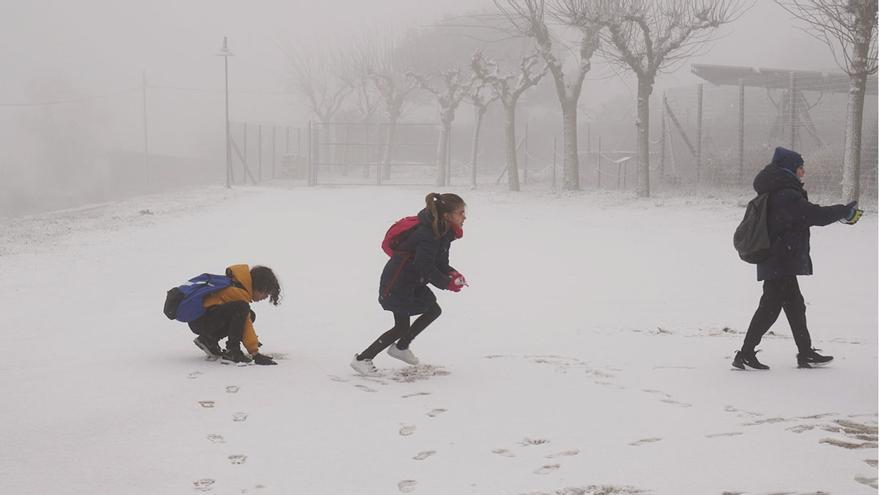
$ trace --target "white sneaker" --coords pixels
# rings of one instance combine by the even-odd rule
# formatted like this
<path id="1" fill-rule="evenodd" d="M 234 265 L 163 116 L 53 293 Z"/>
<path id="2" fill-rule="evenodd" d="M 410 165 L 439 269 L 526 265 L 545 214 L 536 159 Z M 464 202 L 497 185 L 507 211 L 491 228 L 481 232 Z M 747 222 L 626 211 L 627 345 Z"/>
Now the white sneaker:
<path id="1" fill-rule="evenodd" d="M 387 353 L 391 356 L 405 362 L 411 365 L 415 365 L 419 364 L 419 360 L 412 352 L 409 348 L 401 350 L 397 348 L 396 344 L 393 344 L 388 348 Z"/>
<path id="2" fill-rule="evenodd" d="M 377 377 L 381 376 L 378 370 L 374 365 L 371 359 L 357 360 L 357 354 L 355 354 L 350 364 L 351 367 L 358 373 L 363 376 Z"/>

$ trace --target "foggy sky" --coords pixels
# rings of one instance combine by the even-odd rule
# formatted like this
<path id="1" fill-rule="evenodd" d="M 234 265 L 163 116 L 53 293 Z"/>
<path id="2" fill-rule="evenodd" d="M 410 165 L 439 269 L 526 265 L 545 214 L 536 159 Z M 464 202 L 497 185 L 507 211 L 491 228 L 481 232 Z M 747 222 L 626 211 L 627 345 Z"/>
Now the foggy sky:
<path id="1" fill-rule="evenodd" d="M 409 27 L 429 24 L 445 13 L 459 13 L 492 5 L 488 0 L 356 0 L 302 1 L 263 0 L 252 2 L 193 0 L 182 1 L 156 0 L 147 2 L 100 0 L 5 2 L 0 28 L 5 39 L 0 48 L 0 61 L 5 75 L 0 80 L 0 102 L 29 101 L 29 87 L 42 79 L 63 79 L 86 92 L 96 93 L 138 86 L 144 70 L 152 83 L 158 84 L 222 88 L 222 62 L 215 55 L 226 35 L 234 52 L 235 88 L 254 90 L 284 90 L 288 74 L 280 44 L 296 44 L 298 40 L 331 39 L 369 29 L 402 31 Z M 826 46 L 799 30 L 788 14 L 769 0 L 760 0 L 735 23 L 722 29 L 722 37 L 691 62 L 836 71 L 836 66 Z M 689 63 L 674 77 L 661 78 L 660 85 L 690 84 L 696 80 L 688 76 Z"/>

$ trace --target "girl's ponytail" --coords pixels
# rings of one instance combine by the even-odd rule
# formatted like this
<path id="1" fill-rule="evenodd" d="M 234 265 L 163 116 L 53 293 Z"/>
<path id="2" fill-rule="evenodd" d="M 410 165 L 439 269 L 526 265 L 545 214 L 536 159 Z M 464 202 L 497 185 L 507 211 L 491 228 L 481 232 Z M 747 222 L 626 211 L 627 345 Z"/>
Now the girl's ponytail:
<path id="1" fill-rule="evenodd" d="M 441 238 L 440 227 L 442 220 L 440 217 L 440 210 L 442 210 L 442 197 L 440 194 L 431 192 L 425 197 L 426 207 L 432 218 L 432 229 L 436 238 Z M 441 203 L 440 207 L 438 209 L 438 203 Z"/>
<path id="2" fill-rule="evenodd" d="M 426 207 L 432 218 L 432 229 L 436 239 L 438 239 L 447 233 L 449 228 L 442 214 L 453 212 L 457 209 L 465 206 L 463 199 L 457 195 L 452 193 L 441 194 L 432 192 L 425 197 Z"/>

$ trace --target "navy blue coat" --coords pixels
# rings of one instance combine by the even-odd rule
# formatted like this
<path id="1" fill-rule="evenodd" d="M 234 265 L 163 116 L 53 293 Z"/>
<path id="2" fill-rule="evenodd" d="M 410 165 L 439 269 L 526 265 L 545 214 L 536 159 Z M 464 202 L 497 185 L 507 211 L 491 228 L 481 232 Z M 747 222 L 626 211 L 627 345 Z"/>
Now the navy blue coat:
<path id="1" fill-rule="evenodd" d="M 809 202 L 801 181 L 791 171 L 774 164 L 770 164 L 756 175 L 753 185 L 757 194 L 770 193 L 768 204 L 768 230 L 772 244 L 770 257 L 765 261 L 757 265 L 757 277 L 759 281 L 795 275 L 812 275 L 813 269 L 810 253 L 810 226 L 825 226 L 843 218 L 847 215 L 846 205 L 820 206 Z"/>
<path id="2" fill-rule="evenodd" d="M 431 223 L 431 214 L 424 208 L 418 215 L 419 224 L 408 233 L 408 237 L 400 243 L 392 256 L 386 264 L 381 276 L 379 290 L 379 301 L 384 310 L 412 315 L 425 313 L 436 301 L 436 297 L 427 286 L 428 282 L 438 288 L 446 290 L 451 279 L 448 274 L 454 270 L 449 264 L 449 248 L 456 235 L 451 229 L 438 239 L 434 235 Z"/>

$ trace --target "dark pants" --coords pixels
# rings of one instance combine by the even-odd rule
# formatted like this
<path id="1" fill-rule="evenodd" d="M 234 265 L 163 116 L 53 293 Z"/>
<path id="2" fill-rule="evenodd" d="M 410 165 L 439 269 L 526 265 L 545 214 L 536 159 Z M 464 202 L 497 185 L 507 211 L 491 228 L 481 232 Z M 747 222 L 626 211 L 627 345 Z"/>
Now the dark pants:
<path id="1" fill-rule="evenodd" d="M 227 337 L 226 349 L 240 350 L 240 344 L 246 318 L 251 314 L 248 302 L 243 301 L 234 301 L 210 307 L 204 315 L 189 324 L 190 330 L 199 335 L 217 341 Z"/>
<path id="2" fill-rule="evenodd" d="M 441 312 L 439 305 L 435 302 L 426 312 L 422 314 L 410 325 L 410 316 L 406 313 L 394 312 L 395 325 L 383 334 L 366 349 L 358 355 L 358 359 L 362 360 L 367 359 L 372 359 L 379 353 L 390 345 L 395 342 L 399 349 L 406 349 L 419 333 L 440 316 Z"/>
<path id="3" fill-rule="evenodd" d="M 753 352 L 763 336 L 776 321 L 781 310 L 784 310 L 799 352 L 808 352 L 811 348 L 811 338 L 808 331 L 805 313 L 806 309 L 803 297 L 800 291 L 796 276 L 792 275 L 764 281 L 763 292 L 759 305 L 752 319 L 742 346 L 742 351 L 749 353 Z"/>

